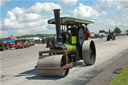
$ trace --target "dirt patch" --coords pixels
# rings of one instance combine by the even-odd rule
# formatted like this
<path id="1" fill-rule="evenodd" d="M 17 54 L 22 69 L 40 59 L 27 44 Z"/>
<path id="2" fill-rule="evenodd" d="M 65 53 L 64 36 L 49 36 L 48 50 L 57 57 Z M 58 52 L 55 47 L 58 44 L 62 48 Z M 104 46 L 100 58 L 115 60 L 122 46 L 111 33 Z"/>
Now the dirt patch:
<path id="1" fill-rule="evenodd" d="M 122 69 L 128 64 L 128 48 L 126 51 L 121 54 L 123 55 L 118 58 L 113 62 L 103 68 L 103 72 L 99 73 L 98 75 L 90 80 L 88 84 L 85 85 L 109 85 L 112 79 L 119 74 Z"/>

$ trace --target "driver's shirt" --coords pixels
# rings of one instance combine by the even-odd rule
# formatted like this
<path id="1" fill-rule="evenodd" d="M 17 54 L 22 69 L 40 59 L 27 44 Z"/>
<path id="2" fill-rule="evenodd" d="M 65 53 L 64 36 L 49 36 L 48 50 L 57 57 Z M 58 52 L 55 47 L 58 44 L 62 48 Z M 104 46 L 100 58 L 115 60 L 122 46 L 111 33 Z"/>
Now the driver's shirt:
<path id="1" fill-rule="evenodd" d="M 91 37 L 91 33 L 88 29 L 86 32 L 87 37 Z"/>

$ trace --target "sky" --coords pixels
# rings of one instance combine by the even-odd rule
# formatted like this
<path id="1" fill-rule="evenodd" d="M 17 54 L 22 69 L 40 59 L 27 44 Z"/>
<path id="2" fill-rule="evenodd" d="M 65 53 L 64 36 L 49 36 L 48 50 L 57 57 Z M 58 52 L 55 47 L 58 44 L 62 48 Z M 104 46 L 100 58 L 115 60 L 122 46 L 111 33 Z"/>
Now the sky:
<path id="1" fill-rule="evenodd" d="M 47 20 L 54 17 L 53 10 L 54 9 L 58 9 L 62 10 L 60 12 L 61 16 L 72 17 L 73 17 L 85 20 L 90 20 L 94 21 L 94 24 L 90 25 L 87 25 L 91 32 L 99 33 L 99 30 L 103 30 L 108 31 L 108 29 L 114 30 L 115 27 L 119 27 L 123 32 L 126 30 L 128 30 L 128 0 L 0 0 L 0 38 L 5 38 L 11 35 L 18 36 L 28 34 L 52 34 L 56 33 L 55 29 L 55 25 L 51 25 L 47 23 Z"/>

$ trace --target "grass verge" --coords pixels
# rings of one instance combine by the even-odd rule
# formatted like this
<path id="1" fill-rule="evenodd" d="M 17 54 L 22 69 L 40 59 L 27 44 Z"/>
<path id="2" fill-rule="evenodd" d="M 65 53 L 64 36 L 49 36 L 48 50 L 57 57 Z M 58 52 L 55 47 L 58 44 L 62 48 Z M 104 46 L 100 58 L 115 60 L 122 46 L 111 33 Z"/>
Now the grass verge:
<path id="1" fill-rule="evenodd" d="M 111 81 L 110 85 L 128 85 L 128 65 L 126 65 L 126 67 L 122 70 L 120 74 Z"/>

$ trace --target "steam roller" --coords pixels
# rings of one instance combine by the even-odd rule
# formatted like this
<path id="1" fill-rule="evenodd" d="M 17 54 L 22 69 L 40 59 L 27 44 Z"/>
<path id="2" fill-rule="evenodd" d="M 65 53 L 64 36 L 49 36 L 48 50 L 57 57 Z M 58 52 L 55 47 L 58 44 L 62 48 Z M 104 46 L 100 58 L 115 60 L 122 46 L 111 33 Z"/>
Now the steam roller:
<path id="1" fill-rule="evenodd" d="M 95 44 L 93 40 L 89 40 L 89 39 L 86 34 L 87 29 L 87 25 L 92 24 L 95 22 L 84 20 L 78 19 L 70 17 L 60 17 L 60 9 L 56 9 L 55 8 L 54 13 L 55 18 L 48 20 L 48 23 L 51 24 L 55 24 L 56 26 L 56 38 L 49 38 L 47 41 L 47 46 L 45 47 L 49 48 L 49 51 L 40 51 L 39 54 L 39 58 L 36 66 L 35 67 L 35 68 L 39 73 L 41 76 L 64 77 L 69 73 L 70 66 L 71 67 L 73 67 L 73 62 L 76 62 L 80 60 L 83 60 L 85 64 L 89 66 L 94 64 L 96 60 L 96 51 Z"/>

